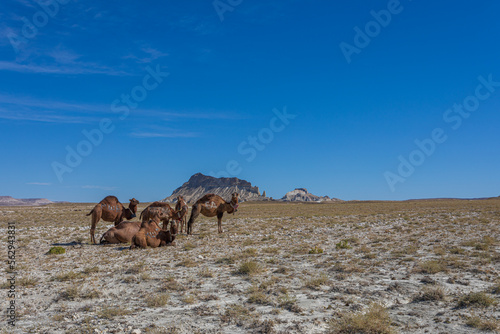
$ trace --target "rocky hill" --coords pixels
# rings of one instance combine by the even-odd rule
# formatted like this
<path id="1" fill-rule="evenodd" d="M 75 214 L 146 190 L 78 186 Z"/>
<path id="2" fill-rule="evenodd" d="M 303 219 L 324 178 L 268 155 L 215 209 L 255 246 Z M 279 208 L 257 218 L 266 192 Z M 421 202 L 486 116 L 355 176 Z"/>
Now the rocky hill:
<path id="1" fill-rule="evenodd" d="M 220 196 L 226 200 L 230 200 L 232 193 L 237 192 L 240 194 L 240 201 L 259 200 L 267 199 L 261 195 L 258 187 L 252 186 L 250 182 L 236 178 L 217 178 L 198 173 L 194 175 L 180 187 L 173 191 L 172 195 L 162 200 L 164 202 L 175 202 L 177 196 L 182 195 L 188 203 L 193 203 L 207 193 L 213 193 Z"/>
<path id="2" fill-rule="evenodd" d="M 304 188 L 297 188 L 294 190 L 289 192 L 281 199 L 282 201 L 293 202 L 313 202 L 340 201 L 342 200 L 334 198 L 330 198 L 327 196 L 318 196 L 310 193 Z"/>
<path id="3" fill-rule="evenodd" d="M 0 206 L 37 206 L 50 204 L 55 202 L 53 202 L 47 199 L 38 198 L 28 199 L 17 199 L 10 196 L 0 196 Z"/>

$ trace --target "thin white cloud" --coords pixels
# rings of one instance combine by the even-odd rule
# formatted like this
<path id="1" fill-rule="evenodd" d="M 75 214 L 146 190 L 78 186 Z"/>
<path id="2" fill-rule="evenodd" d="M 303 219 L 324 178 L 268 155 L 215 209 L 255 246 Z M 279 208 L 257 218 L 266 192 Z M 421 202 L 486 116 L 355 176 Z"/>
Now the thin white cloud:
<path id="1" fill-rule="evenodd" d="M 0 94 L 0 105 L 4 104 L 9 105 L 21 106 L 26 107 L 35 107 L 40 109 L 53 110 L 58 110 L 73 111 L 89 113 L 96 112 L 110 112 L 110 105 L 99 105 L 71 103 L 67 102 L 47 100 L 34 98 L 29 96 L 17 96 L 2 94 Z"/>
<path id="2" fill-rule="evenodd" d="M 114 76 L 126 76 L 131 75 L 127 72 L 93 64 L 86 63 L 82 64 L 51 65 L 40 65 L 31 63 L 25 64 L 9 61 L 0 61 L 0 71 L 9 71 L 23 73 L 48 74 L 80 74 L 87 75 L 98 74 Z"/>
<path id="3" fill-rule="evenodd" d="M 52 183 L 38 182 L 29 182 L 25 184 L 30 185 L 45 186 L 50 186 L 51 184 Z"/>
<path id="4" fill-rule="evenodd" d="M 160 58 L 165 57 L 169 55 L 168 53 L 165 53 L 148 45 L 143 45 L 133 54 L 129 54 L 123 57 L 123 59 L 132 59 L 136 61 L 138 63 L 144 64 L 145 63 L 150 63 Z"/>
<path id="5" fill-rule="evenodd" d="M 49 123 L 74 123 L 72 124 L 81 123 L 88 123 L 90 120 L 86 118 L 74 116 L 59 115 L 49 114 L 36 114 L 28 112 L 18 112 L 11 110 L 7 110 L 0 107 L 0 119 L 4 119 L 16 121 L 31 121 Z"/>
<path id="6" fill-rule="evenodd" d="M 16 96 L 0 94 L 0 118 L 14 120 L 24 120 L 41 122 L 62 123 L 84 123 L 98 121 L 99 119 L 96 114 L 110 112 L 110 105 L 97 105 L 72 103 L 39 99 L 28 96 Z"/>

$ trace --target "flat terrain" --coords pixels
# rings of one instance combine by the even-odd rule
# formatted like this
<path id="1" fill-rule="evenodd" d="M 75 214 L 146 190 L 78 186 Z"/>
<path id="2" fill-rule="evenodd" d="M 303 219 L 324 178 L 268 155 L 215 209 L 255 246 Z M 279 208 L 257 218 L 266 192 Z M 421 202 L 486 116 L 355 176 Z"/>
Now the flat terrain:
<path id="1" fill-rule="evenodd" d="M 11 333 L 373 333 L 482 333 L 499 331 L 500 313 L 500 199 L 485 200 L 435 200 L 396 202 L 350 202 L 322 204 L 242 203 L 237 213 L 223 217 L 224 234 L 218 234 L 216 218 L 201 218 L 195 223 L 193 236 L 179 235 L 175 247 L 129 251 L 127 245 L 89 245 L 90 217 L 85 216 L 95 204 L 53 204 L 41 207 L 0 207 L 1 257 L 7 259 L 7 222 L 16 222 L 16 294 L 17 320 L 15 330 L 8 329 L 4 314 L 9 302 L 7 278 L 10 274 L 5 260 L 0 268 L 2 320 L 0 332 Z M 59 245 L 65 248 L 66 253 L 48 255 L 49 248 Z M 113 224 L 100 221 L 96 239 Z"/>

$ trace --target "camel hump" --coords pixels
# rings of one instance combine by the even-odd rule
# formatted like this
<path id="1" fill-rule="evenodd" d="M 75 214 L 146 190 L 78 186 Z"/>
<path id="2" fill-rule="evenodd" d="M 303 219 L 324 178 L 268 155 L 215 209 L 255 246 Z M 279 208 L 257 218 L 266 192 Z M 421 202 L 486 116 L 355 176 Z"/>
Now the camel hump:
<path id="1" fill-rule="evenodd" d="M 221 197 L 215 194 L 211 193 L 205 195 L 196 202 L 203 202 L 211 200 L 218 198 L 220 198 Z"/>
<path id="2" fill-rule="evenodd" d="M 115 196 L 107 196 L 99 203 L 103 204 L 114 205 L 118 205 L 120 203 L 117 197 Z"/>

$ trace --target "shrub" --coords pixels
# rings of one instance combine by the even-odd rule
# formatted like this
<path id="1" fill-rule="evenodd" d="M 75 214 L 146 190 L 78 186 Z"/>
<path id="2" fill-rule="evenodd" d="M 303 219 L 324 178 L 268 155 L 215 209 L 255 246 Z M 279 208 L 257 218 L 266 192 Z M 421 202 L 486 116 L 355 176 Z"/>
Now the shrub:
<path id="1" fill-rule="evenodd" d="M 249 295 L 247 302 L 250 303 L 254 303 L 263 305 L 270 304 L 270 300 L 268 296 L 262 292 L 261 292 L 257 291 L 259 292 L 254 292 Z"/>
<path id="2" fill-rule="evenodd" d="M 441 262 L 434 260 L 430 260 L 419 264 L 420 270 L 420 272 L 428 274 L 434 274 L 443 271 L 447 270 L 446 269 L 445 265 Z"/>
<path id="3" fill-rule="evenodd" d="M 479 329 L 479 330 L 490 331 L 495 331 L 499 329 L 500 327 L 499 322 L 494 320 L 484 319 L 478 316 L 472 316 L 467 319 L 466 324 L 467 326 Z"/>
<path id="4" fill-rule="evenodd" d="M 118 306 L 114 307 L 109 307 L 105 306 L 107 307 L 102 308 L 97 314 L 100 318 L 111 319 L 117 316 L 119 316 L 126 315 L 130 313 L 130 311 L 126 309 L 124 309 Z"/>
<path id="5" fill-rule="evenodd" d="M 444 288 L 438 287 L 432 288 L 424 287 L 420 294 L 419 294 L 413 298 L 414 303 L 415 302 L 426 301 L 437 301 L 444 300 L 445 298 L 445 293 L 443 289 Z"/>
<path id="6" fill-rule="evenodd" d="M 196 245 L 190 242 L 186 242 L 183 247 L 183 248 L 185 251 L 189 251 L 196 248 Z"/>
<path id="7" fill-rule="evenodd" d="M 65 249 L 64 248 L 59 246 L 54 246 L 56 247 L 51 247 L 49 251 L 48 250 L 47 254 L 63 254 L 65 253 Z"/>
<path id="8" fill-rule="evenodd" d="M 310 251 L 309 249 L 309 254 L 321 254 L 323 253 L 323 249 L 322 249 L 318 247 L 313 247 Z"/>
<path id="9" fill-rule="evenodd" d="M 327 275 L 326 274 L 322 274 L 321 276 L 307 280 L 305 284 L 306 287 L 312 289 L 317 290 L 321 287 L 319 286 L 326 284 L 328 281 L 329 280 Z"/>
<path id="10" fill-rule="evenodd" d="M 73 300 L 77 299 L 80 295 L 80 291 L 78 287 L 73 286 L 64 290 L 59 294 L 59 298 L 63 300 Z"/>
<path id="11" fill-rule="evenodd" d="M 482 292 L 472 292 L 468 294 L 459 299 L 458 306 L 460 308 L 465 308 L 470 306 L 475 307 L 473 306 L 480 307 L 488 307 L 497 303 L 495 299 L 494 298 L 487 295 L 486 293 Z"/>
<path id="12" fill-rule="evenodd" d="M 248 275 L 250 276 L 259 273 L 263 271 L 263 269 L 262 265 L 257 262 L 253 261 L 248 261 L 241 263 L 239 267 L 236 272 L 237 274 L 244 275 Z"/>
<path id="13" fill-rule="evenodd" d="M 349 244 L 348 240 L 344 240 L 340 241 L 340 242 L 336 244 L 336 249 L 349 249 L 352 247 Z"/>
<path id="14" fill-rule="evenodd" d="M 162 293 L 157 295 L 151 296 L 146 298 L 146 305 L 149 307 L 160 307 L 166 305 L 170 298 L 170 295 L 167 293 Z"/>
<path id="15" fill-rule="evenodd" d="M 286 294 L 284 295 L 279 297 L 278 303 L 279 307 L 280 307 L 294 313 L 302 313 L 303 310 L 297 305 L 297 301 L 295 297 Z"/>
<path id="16" fill-rule="evenodd" d="M 59 274 L 53 277 L 52 280 L 59 281 L 69 281 L 81 278 L 83 277 L 82 273 L 78 273 L 73 271 L 69 271 L 69 272 Z"/>
<path id="17" fill-rule="evenodd" d="M 372 304 L 366 313 L 351 313 L 344 315 L 339 319 L 333 320 L 331 323 L 330 333 L 335 334 L 349 334 L 353 333 L 366 334 L 393 334 L 394 330 L 390 327 L 391 320 L 387 312 L 384 307 L 378 304 Z"/>

